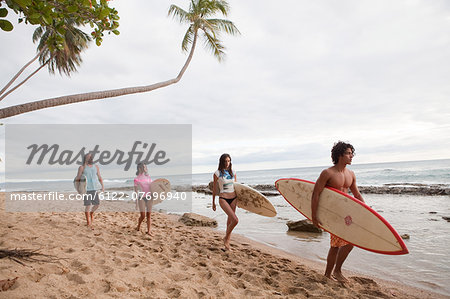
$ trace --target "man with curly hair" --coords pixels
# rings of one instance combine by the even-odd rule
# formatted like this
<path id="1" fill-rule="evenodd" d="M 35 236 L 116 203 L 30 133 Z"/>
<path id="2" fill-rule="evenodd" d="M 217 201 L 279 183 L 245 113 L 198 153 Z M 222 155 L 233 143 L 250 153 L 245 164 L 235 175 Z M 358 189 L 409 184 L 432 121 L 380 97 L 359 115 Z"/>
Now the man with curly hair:
<path id="1" fill-rule="evenodd" d="M 363 202 L 364 202 L 356 184 L 356 178 L 354 172 L 345 167 L 351 164 L 354 153 L 354 147 L 350 144 L 340 141 L 335 143 L 331 151 L 331 155 L 334 166 L 333 166 L 322 171 L 316 183 L 313 191 L 311 204 L 312 212 L 312 220 L 314 225 L 317 226 L 321 223 L 317 216 L 317 208 L 319 204 L 319 197 L 323 189 L 328 186 L 348 194 L 349 188 L 354 197 Z M 341 268 L 348 255 L 353 248 L 353 245 L 331 234 L 330 247 L 327 258 L 327 263 L 325 273 L 325 277 L 332 279 L 332 277 L 341 282 L 346 282 L 347 280 L 342 273 Z"/>

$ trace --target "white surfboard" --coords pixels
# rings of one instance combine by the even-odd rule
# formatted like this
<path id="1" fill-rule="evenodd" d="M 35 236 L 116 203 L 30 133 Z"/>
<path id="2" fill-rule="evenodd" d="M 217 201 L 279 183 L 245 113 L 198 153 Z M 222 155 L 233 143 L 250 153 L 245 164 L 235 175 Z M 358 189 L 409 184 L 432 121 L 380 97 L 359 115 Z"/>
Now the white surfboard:
<path id="1" fill-rule="evenodd" d="M 153 201 L 153 205 L 159 204 L 160 203 L 167 198 L 167 192 L 168 194 L 171 190 L 171 185 L 169 181 L 168 180 L 163 178 L 159 178 L 154 181 L 150 184 L 150 190 L 152 194 Z"/>
<path id="2" fill-rule="evenodd" d="M 354 245 L 366 250 L 378 253 L 394 255 L 407 254 L 408 250 L 400 236 L 388 222 L 379 214 L 364 203 L 349 195 L 333 188 L 326 187 L 320 195 L 317 216 L 322 223 L 321 227 L 325 230 L 341 238 Z M 275 186 L 285 199 L 289 203 L 298 211 L 311 221 L 311 199 L 314 186 L 313 182 L 293 178 L 276 180 Z"/>
<path id="3" fill-rule="evenodd" d="M 82 174 L 79 180 L 77 180 L 75 176 L 75 178 L 73 182 L 76 190 L 79 194 L 85 194 L 86 192 L 86 177 L 83 175 Z"/>
<path id="4" fill-rule="evenodd" d="M 149 194 L 146 195 L 144 194 L 140 184 L 136 186 L 139 192 L 136 197 L 137 199 L 141 199 L 153 200 L 152 204 L 155 205 L 160 203 L 166 199 L 167 197 L 167 193 L 169 193 L 171 189 L 171 187 L 170 182 L 166 179 L 162 178 L 154 180 L 150 184 L 150 189 Z"/>
<path id="5" fill-rule="evenodd" d="M 271 203 L 266 197 L 256 190 L 246 185 L 234 182 L 234 186 L 237 197 L 237 206 L 248 211 L 262 216 L 273 217 L 277 215 L 277 213 L 275 209 Z M 212 192 L 213 186 L 213 182 L 211 181 L 208 186 Z M 218 184 L 216 184 L 216 195 L 219 196 L 219 191 Z"/>

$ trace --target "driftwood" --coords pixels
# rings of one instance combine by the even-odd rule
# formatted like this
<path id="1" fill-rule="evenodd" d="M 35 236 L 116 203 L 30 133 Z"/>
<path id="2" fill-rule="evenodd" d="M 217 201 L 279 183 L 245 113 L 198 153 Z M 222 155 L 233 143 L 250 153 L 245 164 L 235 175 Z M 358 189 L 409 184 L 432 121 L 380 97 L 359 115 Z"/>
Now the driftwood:
<path id="1" fill-rule="evenodd" d="M 6 249 L 0 249 L 0 259 L 4 258 L 8 258 L 20 264 L 25 266 L 24 262 L 55 262 L 61 259 L 53 256 L 41 253 L 37 250 L 19 249 L 10 250 Z"/>

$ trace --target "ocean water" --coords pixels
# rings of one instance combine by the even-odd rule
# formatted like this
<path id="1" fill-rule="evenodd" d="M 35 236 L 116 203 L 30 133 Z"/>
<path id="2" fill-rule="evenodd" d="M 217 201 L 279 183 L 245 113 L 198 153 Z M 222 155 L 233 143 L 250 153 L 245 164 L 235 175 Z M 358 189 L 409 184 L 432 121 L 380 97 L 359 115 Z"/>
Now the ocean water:
<path id="1" fill-rule="evenodd" d="M 450 188 L 450 159 L 442 160 L 384 163 L 362 164 L 352 165 L 348 167 L 355 172 L 357 180 L 357 184 L 361 186 L 381 186 L 385 184 L 424 184 L 428 185 L 441 184 Z M 239 171 L 238 166 L 234 166 L 237 175 L 238 181 L 249 185 L 264 184 L 269 184 L 273 185 L 276 180 L 280 178 L 301 178 L 306 180 L 315 181 L 323 169 L 330 166 L 278 169 L 251 171 Z M 201 185 L 212 180 L 212 174 L 215 170 L 214 168 L 211 173 L 203 174 L 193 174 L 192 179 L 192 185 Z"/>
<path id="2" fill-rule="evenodd" d="M 430 290 L 450 296 L 450 256 L 449 243 L 450 223 L 442 218 L 450 216 L 450 196 L 395 195 L 389 194 L 363 194 L 366 203 L 380 214 L 401 234 L 410 234 L 410 239 L 404 241 L 410 253 L 406 255 L 392 256 L 373 253 L 355 247 L 344 264 L 344 270 L 350 270 Z M 281 195 L 269 197 L 279 214 L 274 218 L 263 217 L 238 208 L 237 215 L 240 221 L 234 232 L 241 234 L 252 239 L 289 252 L 311 260 L 322 262 L 325 268 L 326 257 L 329 247 L 329 233 L 315 234 L 287 232 L 287 220 L 300 220 L 305 218 L 289 205 Z M 441 160 L 351 165 L 349 167 L 355 172 L 359 186 L 405 185 L 439 185 L 450 189 L 450 159 Z M 234 166 L 239 181 L 250 185 L 267 184 L 273 185 L 277 179 L 291 177 L 315 181 L 324 167 L 317 167 L 248 171 L 240 172 L 238 166 Z M 72 179 L 55 181 L 25 182 L 9 182 L 0 185 L 1 190 L 44 191 L 52 190 L 65 191 L 73 191 Z M 224 231 L 226 227 L 226 216 L 219 206 L 215 213 L 211 208 L 211 196 L 199 193 L 192 193 L 192 206 L 185 209 L 216 219 L 219 224 L 218 230 Z M 179 176 L 169 178 L 173 186 L 188 186 L 192 179 L 192 185 L 207 185 L 211 179 L 214 168 L 210 173 Z M 133 178 L 104 178 L 105 187 L 110 189 L 133 186 Z M 158 211 L 162 204 L 154 207 Z"/>
<path id="3" fill-rule="evenodd" d="M 355 172 L 358 186 L 381 186 L 385 184 L 394 184 L 398 185 L 409 184 L 441 185 L 450 189 L 450 159 L 445 159 L 441 160 L 385 163 L 361 164 L 352 165 L 348 167 Z M 250 185 L 264 184 L 273 185 L 276 180 L 280 178 L 300 178 L 312 181 L 316 180 L 322 170 L 329 166 L 322 166 L 318 167 L 313 167 L 244 171 L 240 171 L 236 166 L 238 181 Z M 74 191 L 73 186 L 73 177 L 57 180 L 10 182 L 0 183 L 0 190 L 15 191 Z M 217 169 L 211 169 L 211 173 L 182 175 L 167 177 L 171 182 L 172 186 L 207 185 L 212 179 L 212 174 Z M 132 186 L 134 177 L 124 178 L 104 178 L 105 189 L 125 187 Z M 159 177 L 151 177 L 155 179 Z"/>

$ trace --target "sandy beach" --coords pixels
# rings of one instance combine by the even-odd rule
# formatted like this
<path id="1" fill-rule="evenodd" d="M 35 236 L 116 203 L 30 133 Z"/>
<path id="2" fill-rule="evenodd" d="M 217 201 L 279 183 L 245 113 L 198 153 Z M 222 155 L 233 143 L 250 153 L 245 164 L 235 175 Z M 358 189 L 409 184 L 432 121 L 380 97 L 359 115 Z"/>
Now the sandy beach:
<path id="1" fill-rule="evenodd" d="M 6 257 L 0 259 L 0 280 L 18 278 L 7 291 L 0 291 L 0 298 L 143 298 L 214 298 L 218 297 L 237 298 L 247 297 L 286 298 L 444 298 L 446 297 L 423 290 L 349 272 L 350 283 L 343 284 L 323 278 L 321 265 L 247 239 L 234 233 L 232 239 L 232 252 L 223 252 L 223 232 L 206 227 L 189 227 L 178 221 L 179 216 L 153 213 L 153 238 L 136 231 L 137 213 L 129 212 L 102 212 L 102 206 L 95 217 L 95 230 L 87 229 L 81 205 L 79 213 L 6 213 L 4 207 L 5 193 L 1 193 L 1 207 L 0 224 L 3 228 L 0 240 L 0 249 L 18 249 L 37 250 L 48 257 L 35 257 L 43 261 L 21 261 L 23 265 Z"/>

